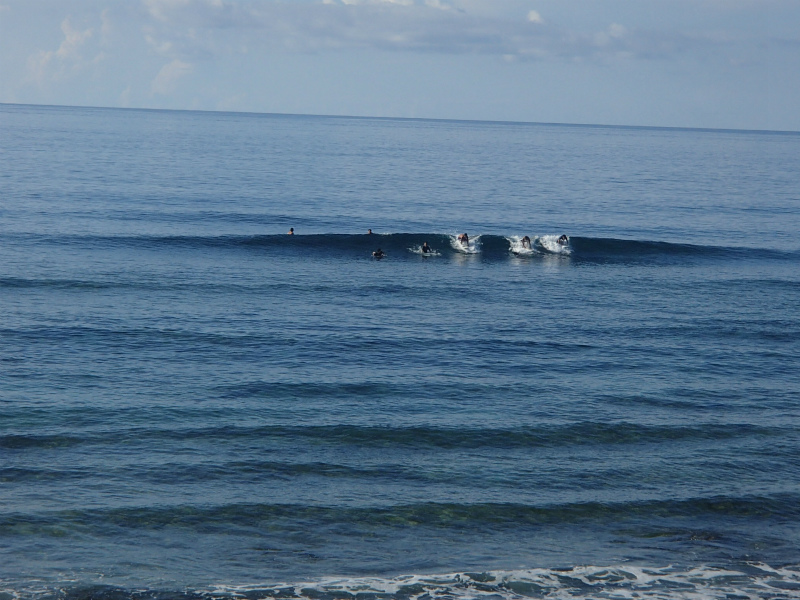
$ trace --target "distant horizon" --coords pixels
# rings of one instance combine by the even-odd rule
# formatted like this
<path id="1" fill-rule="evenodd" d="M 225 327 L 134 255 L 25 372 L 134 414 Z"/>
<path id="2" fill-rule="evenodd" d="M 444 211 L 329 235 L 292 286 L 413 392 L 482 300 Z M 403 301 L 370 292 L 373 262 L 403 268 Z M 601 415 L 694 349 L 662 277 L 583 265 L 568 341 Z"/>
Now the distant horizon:
<path id="1" fill-rule="evenodd" d="M 46 104 L 0 102 L 0 106 L 67 109 L 112 110 L 132 111 L 173 112 L 265 116 L 331 118 L 397 121 L 416 121 L 452 123 L 475 123 L 571 127 L 594 128 L 629 129 L 688 131 L 731 133 L 740 133 L 790 135 L 800 135 L 800 130 L 756 129 L 738 128 L 675 126 L 603 123 L 557 122 L 512 120 L 478 119 L 428 117 L 379 116 L 371 115 L 297 113 L 277 112 L 264 112 L 240 110 L 190 109 L 173 108 L 129 107 L 90 105 Z"/>
<path id="2" fill-rule="evenodd" d="M 643 0 L 355 0 L 0 0 L 0 102 L 10 104 L 136 108 L 221 112 L 556 124 L 575 124 L 705 130 L 798 132 L 800 126 L 800 3 L 795 0 Z"/>

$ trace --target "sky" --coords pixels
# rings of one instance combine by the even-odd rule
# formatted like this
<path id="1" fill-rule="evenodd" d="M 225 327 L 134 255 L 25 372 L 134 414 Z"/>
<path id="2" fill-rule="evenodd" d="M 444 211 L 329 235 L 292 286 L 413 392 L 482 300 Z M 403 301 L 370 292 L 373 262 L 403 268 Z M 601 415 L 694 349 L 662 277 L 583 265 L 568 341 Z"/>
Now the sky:
<path id="1" fill-rule="evenodd" d="M 37 104 L 309 114 L 800 131 L 800 0 L 0 0 L 0 103 Z"/>

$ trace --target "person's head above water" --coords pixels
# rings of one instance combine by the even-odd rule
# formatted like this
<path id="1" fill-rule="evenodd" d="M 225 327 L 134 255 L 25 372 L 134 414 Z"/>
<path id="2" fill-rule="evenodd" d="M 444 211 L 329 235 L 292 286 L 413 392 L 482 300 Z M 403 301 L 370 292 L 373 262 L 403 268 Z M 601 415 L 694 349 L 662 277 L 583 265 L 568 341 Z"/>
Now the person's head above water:
<path id="1" fill-rule="evenodd" d="M 373 234 L 371 227 L 369 230 L 368 228 L 368 234 L 371 234 L 369 235 Z"/>
<path id="2" fill-rule="evenodd" d="M 294 227 L 290 228 L 287 234 L 289 235 L 293 235 L 294 233 L 294 229 L 292 228 Z"/>

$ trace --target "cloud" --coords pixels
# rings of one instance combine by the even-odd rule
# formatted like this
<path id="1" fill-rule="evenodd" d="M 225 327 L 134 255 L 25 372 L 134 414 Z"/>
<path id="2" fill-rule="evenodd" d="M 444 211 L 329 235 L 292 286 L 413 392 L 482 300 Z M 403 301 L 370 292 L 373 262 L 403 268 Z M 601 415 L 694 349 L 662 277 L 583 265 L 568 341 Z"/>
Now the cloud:
<path id="1" fill-rule="evenodd" d="M 71 71 L 79 70 L 86 65 L 81 54 L 81 49 L 93 34 L 93 30 L 89 28 L 81 31 L 73 27 L 68 16 L 61 24 L 61 29 L 64 35 L 64 39 L 57 50 L 53 51 L 40 50 L 28 58 L 28 78 L 41 85 L 50 79 L 57 79 L 65 76 Z"/>
<path id="2" fill-rule="evenodd" d="M 523 10 L 524 3 L 518 3 L 519 12 L 492 10 L 493 4 L 476 0 L 327 0 L 284 2 L 269 0 L 141 0 L 152 20 L 146 29 L 148 44 L 161 55 L 190 62 L 211 59 L 223 53 L 236 54 L 244 50 L 313 53 L 343 50 L 495 55 L 504 59 L 527 60 L 561 59 L 568 60 L 615 60 L 620 58 L 659 59 L 683 53 L 725 51 L 726 43 L 702 35 L 652 31 L 613 22 L 592 31 L 570 29 L 553 18 L 546 19 L 536 10 Z"/>
<path id="3" fill-rule="evenodd" d="M 534 10 L 530 10 L 527 16 L 527 20 L 532 23 L 540 24 L 544 24 L 544 21 L 539 13 Z"/>
<path id="4" fill-rule="evenodd" d="M 112 21 L 110 16 L 109 9 L 104 9 L 101 14 L 101 43 L 106 44 L 110 43 L 112 39 L 113 27 Z"/>
<path id="5" fill-rule="evenodd" d="M 441 10 L 451 10 L 452 6 L 442 3 L 441 0 L 425 0 L 425 5 L 429 7 L 434 8 Z"/>
<path id="6" fill-rule="evenodd" d="M 193 69 L 191 65 L 178 59 L 176 59 L 163 66 L 157 75 L 151 83 L 151 93 L 161 95 L 169 95 L 174 91 L 176 82 L 185 76 L 191 73 Z"/>
<path id="7" fill-rule="evenodd" d="M 144 4 L 151 16 L 160 21 L 168 21 L 169 19 L 168 14 L 176 9 L 187 7 L 194 4 L 193 0 L 143 0 Z"/>
<path id="8" fill-rule="evenodd" d="M 217 53 L 225 43 L 232 47 L 232 40 L 224 38 L 233 31 L 238 45 L 261 45 L 284 51 L 303 52 L 348 49 L 450 53 L 513 54 L 533 43 L 546 43 L 542 29 L 531 29 L 531 21 L 495 19 L 475 15 L 442 0 L 323 0 L 316 2 L 296 2 L 208 0 L 142 0 L 153 20 L 147 34 L 149 44 L 158 51 L 191 60 L 199 58 L 204 52 Z"/>
<path id="9" fill-rule="evenodd" d="M 414 5 L 414 0 L 341 0 L 342 4 L 347 5 L 367 5 L 394 4 L 404 6 L 410 6 Z"/>

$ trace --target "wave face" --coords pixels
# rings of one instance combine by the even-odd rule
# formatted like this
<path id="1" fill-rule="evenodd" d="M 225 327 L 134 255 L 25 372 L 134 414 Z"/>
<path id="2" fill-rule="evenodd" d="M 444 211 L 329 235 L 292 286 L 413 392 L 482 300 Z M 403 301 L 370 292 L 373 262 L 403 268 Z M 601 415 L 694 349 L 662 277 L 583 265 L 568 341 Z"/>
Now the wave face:
<path id="1" fill-rule="evenodd" d="M 521 598 L 788 598 L 800 596 L 800 397 L 800 267 L 796 174 L 800 171 L 800 136 L 701 132 L 0 106 L 0 600 L 220 600 L 278 598 L 329 600 L 515 600 Z"/>
<path id="2" fill-rule="evenodd" d="M 286 255 L 307 260 L 371 258 L 373 250 L 382 249 L 388 258 L 410 260 L 423 255 L 421 248 L 426 241 L 432 250 L 429 257 L 472 257 L 492 261 L 520 258 L 540 259 L 567 258 L 577 263 L 638 263 L 689 264 L 699 261 L 719 261 L 768 260 L 796 262 L 800 259 L 798 252 L 778 250 L 766 245 L 760 248 L 726 247 L 656 241 L 605 238 L 571 237 L 567 243 L 558 243 L 558 234 L 530 235 L 531 248 L 522 247 L 520 235 L 475 234 L 467 247 L 462 244 L 455 234 L 427 233 L 331 234 L 222 236 L 35 236 L 8 236 L 9 243 L 30 244 L 96 249 L 115 248 L 164 251 L 241 250 L 264 256 Z"/>

